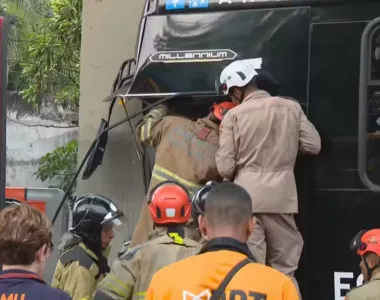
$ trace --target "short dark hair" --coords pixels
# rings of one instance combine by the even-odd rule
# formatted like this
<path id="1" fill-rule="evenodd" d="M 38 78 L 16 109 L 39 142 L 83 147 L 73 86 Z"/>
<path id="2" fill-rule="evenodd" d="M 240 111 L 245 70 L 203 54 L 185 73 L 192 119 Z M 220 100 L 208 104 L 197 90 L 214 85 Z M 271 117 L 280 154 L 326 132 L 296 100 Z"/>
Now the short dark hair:
<path id="1" fill-rule="evenodd" d="M 251 198 L 247 191 L 243 187 L 231 182 L 223 182 L 212 188 L 209 193 L 205 202 L 205 217 L 211 227 L 222 225 L 236 227 L 241 225 L 248 221 L 252 216 L 252 205 Z"/>
<path id="2" fill-rule="evenodd" d="M 20 205 L 13 205 L 3 209 L 0 213 L 0 264 L 11 265 L 31 265 L 35 260 L 37 251 L 44 245 L 51 245 L 52 237 L 52 224 L 45 214 L 27 204 L 22 204 Z"/>

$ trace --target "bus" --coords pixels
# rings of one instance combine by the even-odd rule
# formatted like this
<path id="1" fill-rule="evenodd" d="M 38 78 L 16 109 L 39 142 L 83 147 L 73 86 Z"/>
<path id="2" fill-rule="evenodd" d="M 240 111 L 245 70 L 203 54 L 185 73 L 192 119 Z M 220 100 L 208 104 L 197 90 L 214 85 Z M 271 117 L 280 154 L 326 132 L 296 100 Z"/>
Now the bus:
<path id="1" fill-rule="evenodd" d="M 299 201 L 299 212 L 297 222 L 305 242 L 299 268 L 296 274 L 303 298 L 309 300 L 342 300 L 349 289 L 362 284 L 363 280 L 359 266 L 360 258 L 349 250 L 349 244 L 354 235 L 361 230 L 380 227 L 380 18 L 380 0 L 205 0 L 148 0 L 145 5 L 140 24 L 135 57 L 124 62 L 116 78 L 110 103 L 110 113 L 117 97 L 124 94 L 129 98 L 139 98 L 146 106 L 170 95 L 181 95 L 170 102 L 173 112 L 192 118 L 205 116 L 213 102 L 222 98 L 215 93 L 215 78 L 219 78 L 221 70 L 232 61 L 236 59 L 263 58 L 262 67 L 280 83 L 276 94 L 296 98 L 320 133 L 322 140 L 322 152 L 316 157 L 298 156 L 295 170 Z M 147 188 L 154 162 L 154 149 L 145 148 L 143 157 L 144 179 Z M 100 151 L 95 151 L 87 166 L 87 176 L 102 162 Z M 103 141 L 101 147 L 103 151 L 107 141 Z"/>

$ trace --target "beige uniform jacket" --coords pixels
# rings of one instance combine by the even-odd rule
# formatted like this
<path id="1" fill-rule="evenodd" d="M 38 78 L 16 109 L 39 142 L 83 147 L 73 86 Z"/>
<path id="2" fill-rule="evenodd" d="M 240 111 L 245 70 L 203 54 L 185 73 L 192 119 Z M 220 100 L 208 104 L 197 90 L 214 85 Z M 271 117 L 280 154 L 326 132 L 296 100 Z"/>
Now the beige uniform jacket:
<path id="1" fill-rule="evenodd" d="M 131 241 L 131 248 L 146 241 L 151 230 L 153 230 L 153 223 L 150 217 L 147 202 L 151 190 L 159 183 L 165 181 L 170 180 L 179 182 L 187 188 L 191 196 L 203 185 L 208 181 L 213 180 L 218 181 L 222 180 L 217 170 L 215 159 L 215 154 L 218 148 L 219 136 L 219 126 L 211 121 L 209 118 L 202 118 L 195 121 L 179 116 L 167 116 L 169 111 L 165 106 L 161 105 L 148 113 L 137 127 L 137 135 L 138 139 L 142 145 L 156 147 L 155 163 L 152 174 L 147 196 L 143 204 L 137 225 Z M 190 234 L 196 236 L 196 232 Z"/>
<path id="2" fill-rule="evenodd" d="M 380 300 L 380 273 L 374 275 L 368 283 L 364 284 L 363 285 L 350 290 L 346 295 L 345 300 Z"/>
<path id="3" fill-rule="evenodd" d="M 94 300 L 100 299 L 104 300 L 113 299 L 117 300 L 138 299 L 144 299 L 148 287 L 153 276 L 157 271 L 170 264 L 196 254 L 200 250 L 202 245 L 190 239 L 182 238 L 177 234 L 173 233 L 169 235 L 166 228 L 160 228 L 152 232 L 147 242 L 128 250 L 128 252 L 114 262 L 111 272 L 99 283 Z"/>
<path id="4" fill-rule="evenodd" d="M 75 238 L 70 235 L 66 236 L 67 241 L 65 249 L 62 253 L 56 267 L 51 286 L 64 291 L 74 300 L 91 300 L 94 292 L 98 283 L 104 276 L 99 269 L 97 262 L 99 260 L 95 253 L 90 250 L 82 243 L 76 244 L 75 242 L 70 248 L 70 244 Z M 77 251 L 73 253 L 76 257 L 64 265 L 61 259 L 70 251 L 75 249 L 77 249 Z"/>
<path id="5" fill-rule="evenodd" d="M 224 178 L 242 186 L 250 193 L 253 203 L 253 213 L 298 213 L 297 190 L 293 171 L 298 151 L 309 154 L 318 154 L 321 148 L 321 142 L 319 134 L 313 125 L 306 117 L 299 103 L 292 99 L 277 97 L 271 97 L 267 92 L 260 90 L 248 95 L 240 105 L 227 112 L 220 127 L 220 141 L 219 148 L 216 154 L 216 160 L 218 171 Z"/>

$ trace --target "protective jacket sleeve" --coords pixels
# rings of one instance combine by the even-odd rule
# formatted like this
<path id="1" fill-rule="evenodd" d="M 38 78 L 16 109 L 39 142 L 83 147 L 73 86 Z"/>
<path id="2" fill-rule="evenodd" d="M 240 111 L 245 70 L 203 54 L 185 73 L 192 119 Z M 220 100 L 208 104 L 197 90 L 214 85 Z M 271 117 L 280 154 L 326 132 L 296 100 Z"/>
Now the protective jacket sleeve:
<path id="1" fill-rule="evenodd" d="M 225 116 L 220 126 L 219 147 L 217 151 L 215 156 L 217 168 L 219 173 L 223 178 L 228 180 L 233 181 L 235 176 L 237 151 L 235 141 L 234 131 L 233 124 L 233 116 L 229 111 Z"/>
<path id="2" fill-rule="evenodd" d="M 95 289 L 96 285 L 95 279 L 93 273 L 89 270 L 81 266 L 77 266 L 72 268 L 69 274 L 65 283 L 64 290 L 66 292 L 71 296 L 73 300 L 92 300 L 92 295 Z"/>
<path id="3" fill-rule="evenodd" d="M 165 121 L 164 117 L 168 115 L 169 111 L 165 105 L 160 105 L 153 109 L 137 124 L 136 131 L 138 141 L 143 145 L 156 147 L 160 143 L 161 135 L 165 127 Z"/>
<path id="4" fill-rule="evenodd" d="M 140 260 L 141 252 L 139 252 L 139 245 L 137 247 L 130 249 L 122 256 L 114 261 L 111 271 L 98 285 L 97 289 L 94 295 L 94 300 L 104 300 L 108 299 L 121 300 L 125 300 L 132 299 L 134 293 L 138 293 L 138 291 L 134 291 L 136 280 L 140 273 Z"/>
<path id="5" fill-rule="evenodd" d="M 320 136 L 318 132 L 314 126 L 307 118 L 301 107 L 299 107 L 300 113 L 300 118 L 299 141 L 299 148 L 300 152 L 307 154 L 317 154 L 320 152 L 321 148 L 321 140 Z"/>

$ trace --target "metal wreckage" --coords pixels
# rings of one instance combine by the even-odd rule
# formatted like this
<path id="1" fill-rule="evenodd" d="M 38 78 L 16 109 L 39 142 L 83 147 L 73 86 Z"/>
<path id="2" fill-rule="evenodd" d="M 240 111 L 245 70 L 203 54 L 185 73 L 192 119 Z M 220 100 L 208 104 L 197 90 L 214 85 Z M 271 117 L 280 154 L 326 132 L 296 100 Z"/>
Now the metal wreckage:
<path id="1" fill-rule="evenodd" d="M 297 275 L 303 299 L 343 299 L 347 290 L 361 283 L 362 279 L 359 275 L 358 259 L 349 249 L 349 241 L 359 230 L 379 227 L 380 195 L 380 56 L 380 2 L 367 0 L 354 1 L 350 0 L 220 0 L 198 1 L 147 0 L 141 20 L 135 58 L 126 60 L 122 65 L 112 88 L 112 94 L 104 100 L 109 102 L 108 119 L 101 119 L 97 137 L 82 162 L 73 182 L 87 162 L 82 179 L 88 179 L 101 163 L 106 148 L 108 131 L 164 102 L 168 104 L 172 112 L 194 118 L 206 115 L 212 103 L 225 100 L 217 91 L 215 81 L 223 68 L 235 59 L 262 58 L 262 79 L 262 87 L 274 95 L 290 96 L 298 100 L 322 136 L 322 152 L 315 158 L 299 156 L 295 170 L 300 208 L 297 223 L 305 240 L 305 244 Z M 130 116 L 127 111 L 128 101 L 123 101 L 126 119 L 111 125 L 111 115 L 116 102 L 120 97 L 127 100 L 137 98 L 143 102 L 143 110 Z M 148 187 L 154 160 L 154 149 L 146 148 L 138 152 L 144 171 L 144 184 Z"/>

